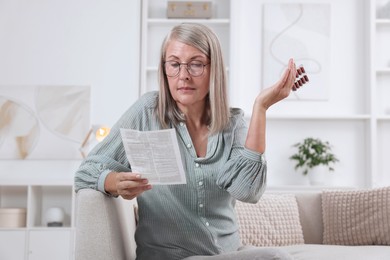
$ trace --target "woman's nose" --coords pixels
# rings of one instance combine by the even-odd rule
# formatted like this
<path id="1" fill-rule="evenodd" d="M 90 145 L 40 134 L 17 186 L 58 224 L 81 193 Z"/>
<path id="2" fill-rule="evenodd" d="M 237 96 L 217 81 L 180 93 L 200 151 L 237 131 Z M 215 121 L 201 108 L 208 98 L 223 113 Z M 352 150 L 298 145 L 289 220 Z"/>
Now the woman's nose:
<path id="1" fill-rule="evenodd" d="M 181 64 L 179 72 L 179 78 L 181 79 L 185 79 L 185 80 L 189 79 L 190 75 L 190 73 L 189 72 L 186 64 Z"/>

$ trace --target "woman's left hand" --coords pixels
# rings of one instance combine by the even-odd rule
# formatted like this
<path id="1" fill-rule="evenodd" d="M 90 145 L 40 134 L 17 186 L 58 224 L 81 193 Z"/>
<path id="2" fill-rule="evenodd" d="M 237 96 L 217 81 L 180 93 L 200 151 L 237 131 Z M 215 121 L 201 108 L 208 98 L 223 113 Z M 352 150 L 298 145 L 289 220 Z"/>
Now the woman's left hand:
<path id="1" fill-rule="evenodd" d="M 272 105 L 289 96 L 290 93 L 293 88 L 297 73 L 296 66 L 292 58 L 291 60 L 290 58 L 287 69 L 284 72 L 281 78 L 275 84 L 270 87 L 263 90 L 260 93 L 257 97 L 255 103 L 256 103 L 266 110 Z"/>

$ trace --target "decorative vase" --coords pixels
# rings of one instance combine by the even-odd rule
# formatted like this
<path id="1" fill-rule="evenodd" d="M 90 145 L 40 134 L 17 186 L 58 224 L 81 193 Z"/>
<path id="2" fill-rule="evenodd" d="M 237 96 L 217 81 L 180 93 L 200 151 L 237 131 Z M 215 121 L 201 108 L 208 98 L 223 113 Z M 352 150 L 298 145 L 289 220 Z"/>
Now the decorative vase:
<path id="1" fill-rule="evenodd" d="M 52 207 L 48 209 L 47 209 L 45 217 L 46 217 L 46 222 L 48 227 L 62 227 L 63 225 L 65 214 L 62 208 L 58 207 Z"/>
<path id="2" fill-rule="evenodd" d="M 308 174 L 309 182 L 312 185 L 318 186 L 319 185 L 324 185 L 325 183 L 325 178 L 328 171 L 328 170 L 327 166 L 321 165 L 319 165 L 309 170 Z"/>

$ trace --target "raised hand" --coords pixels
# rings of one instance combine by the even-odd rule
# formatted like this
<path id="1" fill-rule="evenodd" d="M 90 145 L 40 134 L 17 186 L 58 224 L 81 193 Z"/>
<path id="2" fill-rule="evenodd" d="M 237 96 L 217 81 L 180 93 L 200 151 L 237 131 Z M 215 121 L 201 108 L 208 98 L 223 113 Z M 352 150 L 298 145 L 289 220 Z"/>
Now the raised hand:
<path id="1" fill-rule="evenodd" d="M 284 72 L 282 76 L 275 84 L 268 88 L 267 88 L 260 92 L 256 99 L 256 103 L 260 104 L 262 108 L 267 109 L 274 104 L 284 99 L 289 96 L 291 90 L 296 90 L 304 84 L 309 81 L 309 80 L 302 65 L 297 69 L 293 59 L 289 59 L 288 66 Z"/>

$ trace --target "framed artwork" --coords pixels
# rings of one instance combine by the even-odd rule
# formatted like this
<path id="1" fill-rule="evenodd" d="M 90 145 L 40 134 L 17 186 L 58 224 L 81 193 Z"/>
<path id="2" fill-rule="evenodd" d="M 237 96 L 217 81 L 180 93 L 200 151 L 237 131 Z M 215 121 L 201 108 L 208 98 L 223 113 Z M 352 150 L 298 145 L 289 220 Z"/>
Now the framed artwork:
<path id="1" fill-rule="evenodd" d="M 0 159 L 82 159 L 79 149 L 80 145 L 89 131 L 90 125 L 90 86 L 0 86 Z"/>
<path id="2" fill-rule="evenodd" d="M 287 66 L 289 58 L 294 58 L 296 65 L 303 65 L 310 81 L 311 82 L 292 94 L 288 99 L 293 100 L 326 100 L 329 98 L 330 70 L 330 32 L 331 8 L 330 4 L 324 3 L 303 3 L 299 4 L 291 3 L 264 4 L 263 15 L 263 78 L 263 86 L 270 86 L 276 82 Z"/>

